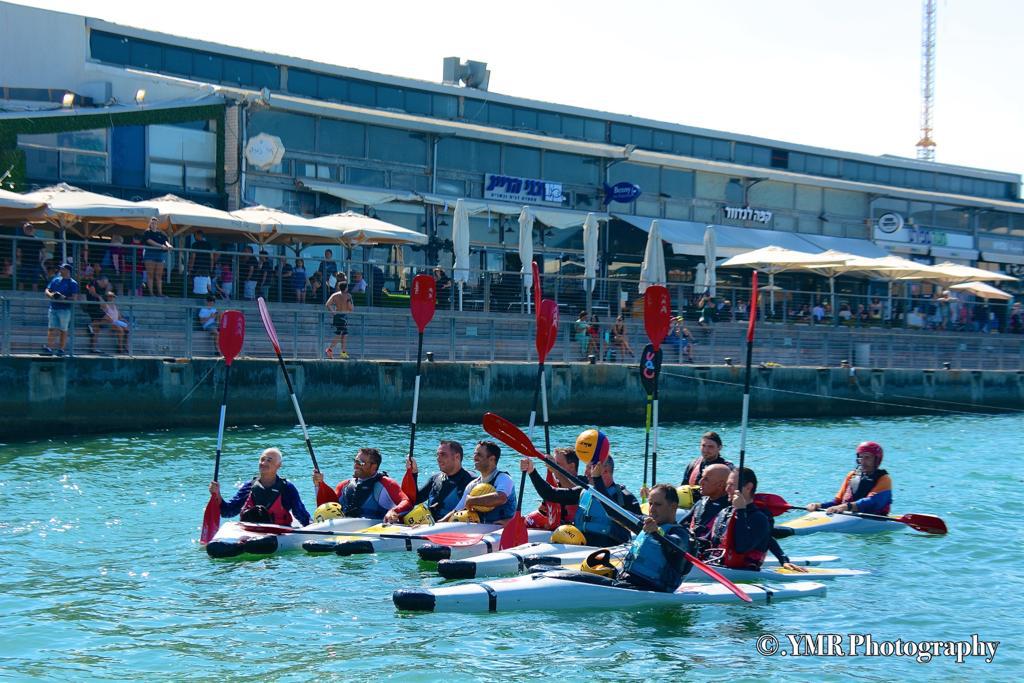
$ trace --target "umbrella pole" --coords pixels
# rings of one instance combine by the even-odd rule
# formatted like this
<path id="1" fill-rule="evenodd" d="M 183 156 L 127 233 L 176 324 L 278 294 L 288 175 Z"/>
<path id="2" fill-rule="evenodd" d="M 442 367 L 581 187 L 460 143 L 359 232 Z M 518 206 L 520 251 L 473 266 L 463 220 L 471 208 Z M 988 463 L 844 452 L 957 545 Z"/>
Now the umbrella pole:
<path id="1" fill-rule="evenodd" d="M 886 319 L 890 322 L 890 326 L 891 326 L 893 319 L 892 292 L 893 281 L 891 278 L 887 283 L 887 306 Z"/>
<path id="2" fill-rule="evenodd" d="M 770 309 L 773 319 L 775 315 L 775 297 L 774 276 L 774 272 L 769 273 L 769 280 L 770 302 Z"/>
<path id="3" fill-rule="evenodd" d="M 459 311 L 462 312 L 463 310 L 463 285 L 464 283 L 460 281 L 458 284 L 459 286 Z"/>
<path id="4" fill-rule="evenodd" d="M 837 317 L 836 302 L 834 282 L 834 275 L 829 277 L 830 289 L 830 296 L 832 312 L 833 320 L 833 324 L 835 324 Z"/>

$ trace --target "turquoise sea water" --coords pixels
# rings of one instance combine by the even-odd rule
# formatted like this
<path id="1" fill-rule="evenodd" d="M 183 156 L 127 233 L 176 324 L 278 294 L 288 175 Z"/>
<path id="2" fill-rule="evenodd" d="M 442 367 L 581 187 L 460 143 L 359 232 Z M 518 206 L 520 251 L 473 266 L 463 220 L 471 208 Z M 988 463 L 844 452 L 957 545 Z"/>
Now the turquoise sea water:
<path id="1" fill-rule="evenodd" d="M 868 537 L 821 534 L 782 541 L 789 554 L 837 554 L 843 559 L 833 566 L 871 569 L 872 576 L 830 582 L 827 596 L 753 607 L 741 605 L 486 615 L 397 614 L 390 599 L 392 589 L 440 582 L 411 552 L 346 558 L 292 554 L 253 560 L 212 560 L 196 545 L 215 447 L 215 432 L 179 431 L 6 444 L 0 449 L 2 518 L 0 525 L 0 677 L 15 680 L 105 679 L 124 680 L 236 679 L 283 680 L 398 678 L 404 680 L 631 680 L 1016 680 L 1024 668 L 1019 639 L 1024 635 L 1019 498 L 1024 471 L 1021 463 L 1022 416 L 943 416 L 888 419 L 754 421 L 748 439 L 748 463 L 758 471 L 762 488 L 800 503 L 830 497 L 853 462 L 853 447 L 866 437 L 881 442 L 896 486 L 894 512 L 939 513 L 951 528 L 944 538 L 903 529 Z M 908 657 L 761 657 L 754 648 L 759 634 L 803 634 L 870 634 L 876 640 L 966 640 L 973 635 L 1001 642 L 993 662 L 937 658 L 925 664 Z M 221 472 L 225 488 L 253 475 L 260 448 L 277 444 L 287 453 L 282 473 L 295 481 L 308 503 L 312 500 L 311 467 L 298 430 L 254 427 L 228 430 Z M 385 467 L 400 474 L 408 430 L 400 427 L 370 426 L 313 429 L 321 466 L 331 482 L 347 476 L 356 446 L 376 445 L 385 453 Z M 724 435 L 726 455 L 735 460 L 739 435 L 737 424 L 677 424 L 662 427 L 659 479 L 677 482 L 704 429 L 714 428 Z M 643 429 L 608 427 L 620 480 L 638 489 L 643 465 Z M 456 438 L 468 444 L 485 436 L 475 425 L 421 426 L 418 434 L 421 468 L 428 469 L 437 438 Z M 555 443 L 571 443 L 581 426 L 553 428 Z M 509 453 L 500 464 L 518 475 L 517 461 Z"/>

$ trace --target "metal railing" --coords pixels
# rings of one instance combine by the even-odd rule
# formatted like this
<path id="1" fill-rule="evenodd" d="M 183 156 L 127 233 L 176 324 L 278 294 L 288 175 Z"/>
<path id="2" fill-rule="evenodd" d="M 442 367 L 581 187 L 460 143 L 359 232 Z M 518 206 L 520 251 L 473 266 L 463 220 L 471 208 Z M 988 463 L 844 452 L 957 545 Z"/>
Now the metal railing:
<path id="1" fill-rule="evenodd" d="M 941 368 L 946 364 L 955 369 L 1024 369 L 1024 336 L 947 332 L 939 334 L 875 327 L 852 327 L 766 321 L 758 327 L 755 361 L 791 366 L 838 366 L 844 361 L 860 367 L 895 368 Z M 66 351 L 70 357 L 93 354 L 186 358 L 219 356 L 213 334 L 202 329 L 197 318 L 201 302 L 130 297 L 117 300 L 120 317 L 128 324 L 123 353 L 118 348 L 119 338 L 107 322 L 90 325 L 97 313 L 94 303 L 75 301 Z M 433 359 L 453 361 L 536 361 L 534 316 L 516 313 L 453 312 L 440 310 L 426 330 L 424 349 Z M 350 358 L 400 361 L 415 360 L 417 331 L 407 309 L 361 309 L 348 314 L 347 348 Z M 640 317 L 627 317 L 623 322 L 625 344 L 611 334 L 611 325 L 604 321 L 595 330 L 563 315 L 556 346 L 549 355 L 550 362 L 634 363 L 647 340 Z M 665 363 L 722 364 L 729 358 L 739 365 L 744 357 L 746 325 L 740 321 L 698 325 L 686 321 L 686 343 L 672 336 L 664 343 Z M 326 345 L 334 338 L 333 315 L 321 306 L 271 304 L 271 313 L 286 357 L 297 359 L 324 359 Z M 42 354 L 47 336 L 47 301 L 38 295 L 0 297 L 0 347 L 4 355 Z M 254 302 L 231 302 L 230 307 L 244 311 L 249 321 L 243 356 L 273 358 L 274 352 L 260 324 Z M 229 308 L 219 301 L 219 311 Z"/>

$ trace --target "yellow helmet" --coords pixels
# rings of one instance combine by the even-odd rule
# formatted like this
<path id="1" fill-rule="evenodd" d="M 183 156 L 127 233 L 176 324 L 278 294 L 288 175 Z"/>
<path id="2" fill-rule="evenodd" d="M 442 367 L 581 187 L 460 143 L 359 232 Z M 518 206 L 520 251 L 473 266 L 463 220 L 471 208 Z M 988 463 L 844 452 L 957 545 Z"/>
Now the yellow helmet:
<path id="1" fill-rule="evenodd" d="M 319 505 L 314 512 L 314 522 L 323 522 L 327 520 L 340 518 L 344 517 L 343 509 L 339 503 L 335 502 L 330 502 Z"/>
<path id="2" fill-rule="evenodd" d="M 469 495 L 472 496 L 481 496 L 491 494 L 497 492 L 493 485 L 485 483 L 480 483 L 473 487 Z M 474 509 L 481 512 L 488 512 L 494 509 L 495 506 L 485 507 L 474 505 Z"/>
<path id="3" fill-rule="evenodd" d="M 455 512 L 450 521 L 457 522 L 480 523 L 480 517 L 475 511 L 463 509 Z"/>
<path id="4" fill-rule="evenodd" d="M 413 507 L 404 517 L 404 523 L 407 525 L 433 525 L 435 521 L 426 503 L 422 503 Z"/>
<path id="5" fill-rule="evenodd" d="M 690 509 L 701 496 L 699 485 L 680 485 L 676 489 L 679 500 L 679 507 L 683 509 Z"/>
<path id="6" fill-rule="evenodd" d="M 583 561 L 580 567 L 581 571 L 611 578 L 614 578 L 617 572 L 615 567 L 611 564 L 611 554 L 608 549 L 604 548 L 592 553 Z"/>
<path id="7" fill-rule="evenodd" d="M 581 433 L 576 440 L 575 449 L 578 458 L 585 463 L 597 462 L 602 463 L 607 459 L 610 449 L 610 442 L 605 434 L 596 429 L 588 429 Z"/>
<path id="8" fill-rule="evenodd" d="M 576 527 L 571 524 L 562 525 L 555 529 L 550 538 L 550 543 L 577 545 L 586 545 L 586 539 L 584 534 Z"/>

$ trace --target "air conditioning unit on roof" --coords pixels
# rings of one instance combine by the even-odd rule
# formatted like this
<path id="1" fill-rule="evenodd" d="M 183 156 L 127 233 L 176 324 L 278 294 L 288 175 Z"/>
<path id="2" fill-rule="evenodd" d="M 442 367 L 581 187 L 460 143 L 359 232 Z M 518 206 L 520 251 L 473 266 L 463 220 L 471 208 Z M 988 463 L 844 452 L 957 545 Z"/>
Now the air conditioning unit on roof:
<path id="1" fill-rule="evenodd" d="M 489 82 L 490 72 L 487 68 L 487 63 L 469 60 L 462 62 L 459 57 L 446 57 L 443 61 L 443 83 L 449 85 L 458 85 L 463 84 L 467 87 L 483 90 L 487 90 Z"/>

